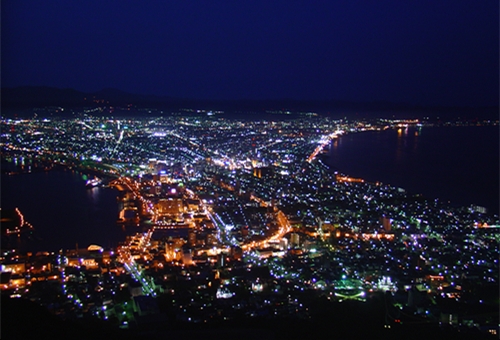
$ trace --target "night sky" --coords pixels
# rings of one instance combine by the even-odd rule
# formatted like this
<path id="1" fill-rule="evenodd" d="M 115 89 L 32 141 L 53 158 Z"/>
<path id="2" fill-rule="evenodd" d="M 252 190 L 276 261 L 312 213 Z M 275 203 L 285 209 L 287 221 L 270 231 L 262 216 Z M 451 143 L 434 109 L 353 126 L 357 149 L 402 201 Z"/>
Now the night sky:
<path id="1" fill-rule="evenodd" d="M 1 0 L 2 87 L 37 85 L 76 89 L 87 92 L 113 88 L 133 93 L 200 99 L 309 99 L 346 100 L 359 102 L 382 101 L 423 105 L 468 106 L 499 105 L 499 4 L 498 0 L 464 1 L 457 0 L 403 1 L 364 0 L 328 1 L 128 1 L 124 0 L 46 1 Z"/>

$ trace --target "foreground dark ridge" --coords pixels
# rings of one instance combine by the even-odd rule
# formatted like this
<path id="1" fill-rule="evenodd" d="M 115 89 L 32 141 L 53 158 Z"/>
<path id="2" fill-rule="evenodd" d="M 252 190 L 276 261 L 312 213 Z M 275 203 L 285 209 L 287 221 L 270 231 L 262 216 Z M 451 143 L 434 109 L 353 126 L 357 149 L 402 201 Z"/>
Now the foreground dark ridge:
<path id="1" fill-rule="evenodd" d="M 330 336 L 337 339 L 365 338 L 406 339 L 436 338 L 443 339 L 492 339 L 493 337 L 477 332 L 459 332 L 449 329 L 443 329 L 434 324 L 410 324 L 386 329 L 382 328 L 384 309 L 382 299 L 374 299 L 364 304 L 354 302 L 334 305 L 316 302 L 315 318 L 311 320 L 301 320 L 284 318 L 277 320 L 255 320 L 242 318 L 213 325 L 194 325 L 175 321 L 160 325 L 147 326 L 129 330 L 122 330 L 93 317 L 77 320 L 62 320 L 49 312 L 45 308 L 25 299 L 12 299 L 2 296 L 2 320 L 1 337 L 5 339 L 27 339 L 36 334 L 41 338 L 61 339 L 65 338 L 80 339 L 108 339 L 112 338 L 131 339 L 156 339 L 183 336 L 192 339 L 269 339 L 293 339 L 314 336 Z M 19 326 L 18 320 L 23 320 L 23 326 Z M 361 328 L 359 322 L 364 323 Z"/>

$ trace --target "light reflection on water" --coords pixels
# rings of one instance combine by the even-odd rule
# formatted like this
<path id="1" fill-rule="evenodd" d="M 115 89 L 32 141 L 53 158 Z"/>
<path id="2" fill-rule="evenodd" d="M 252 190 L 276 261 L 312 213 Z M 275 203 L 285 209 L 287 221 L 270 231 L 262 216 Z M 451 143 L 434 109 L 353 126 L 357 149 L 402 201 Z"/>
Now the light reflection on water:
<path id="1" fill-rule="evenodd" d="M 438 198 L 460 205 L 476 204 L 487 207 L 490 212 L 497 213 L 499 208 L 498 178 L 499 160 L 498 127 L 489 126 L 487 127 L 448 127 L 432 128 L 428 127 L 388 130 L 381 132 L 365 132 L 344 136 L 331 143 L 328 162 L 333 168 L 353 177 L 360 177 L 372 182 L 379 181 L 404 188 L 414 193 L 421 193 L 430 198 Z"/>
<path id="2" fill-rule="evenodd" d="M 72 249 L 78 244 L 82 248 L 92 244 L 98 244 L 104 247 L 114 247 L 125 240 L 125 233 L 115 224 L 118 217 L 119 207 L 117 200 L 117 191 L 109 188 L 99 188 L 87 189 L 80 173 L 73 171 L 54 170 L 45 172 L 35 172 L 30 174 L 8 175 L 2 174 L 2 208 L 12 208 L 17 207 L 21 210 L 25 217 L 34 227 L 37 241 L 30 241 L 23 245 L 33 251 L 45 250 L 50 251 L 56 251 L 60 249 Z"/>

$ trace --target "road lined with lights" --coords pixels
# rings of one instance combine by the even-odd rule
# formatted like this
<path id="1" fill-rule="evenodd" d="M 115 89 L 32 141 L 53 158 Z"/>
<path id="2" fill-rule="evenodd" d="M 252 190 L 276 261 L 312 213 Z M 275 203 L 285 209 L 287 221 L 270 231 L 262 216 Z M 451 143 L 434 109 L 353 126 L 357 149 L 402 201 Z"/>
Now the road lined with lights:
<path id="1" fill-rule="evenodd" d="M 307 159 L 306 162 L 311 163 L 318 154 L 322 151 L 325 146 L 329 144 L 331 140 L 337 138 L 338 136 L 339 135 L 343 133 L 343 131 L 336 131 L 326 136 L 322 136 L 319 142 L 319 145 Z"/>
<path id="2" fill-rule="evenodd" d="M 123 246 L 118 249 L 118 260 L 123 263 L 125 268 L 129 274 L 131 274 L 134 279 L 142 285 L 143 292 L 147 295 L 156 296 L 153 283 L 148 281 L 141 270 L 139 268 L 131 252 L 132 243 L 136 238 L 132 238 L 131 242 L 128 244 Z M 149 231 L 141 235 L 139 239 L 139 246 L 138 248 L 139 252 L 144 253 L 150 243 L 150 239 L 153 231 L 151 228 Z"/>

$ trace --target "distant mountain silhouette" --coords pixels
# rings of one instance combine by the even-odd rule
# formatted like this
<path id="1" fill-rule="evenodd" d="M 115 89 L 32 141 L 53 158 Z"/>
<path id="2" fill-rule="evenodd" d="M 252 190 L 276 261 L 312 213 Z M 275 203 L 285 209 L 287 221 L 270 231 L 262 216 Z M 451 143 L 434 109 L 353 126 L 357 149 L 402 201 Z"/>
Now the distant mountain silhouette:
<path id="1" fill-rule="evenodd" d="M 63 107 L 69 109 L 103 106 L 118 108 L 125 108 L 129 107 L 140 108 L 148 107 L 163 110 L 178 110 L 184 108 L 214 110 L 222 110 L 228 113 L 251 113 L 256 114 L 268 111 L 285 111 L 298 112 L 311 111 L 323 114 L 367 116 L 372 116 L 384 113 L 387 117 L 388 113 L 397 117 L 412 117 L 430 114 L 434 116 L 440 115 L 444 118 L 461 116 L 465 118 L 498 119 L 498 107 L 481 107 L 477 108 L 461 107 L 428 107 L 383 101 L 369 102 L 355 102 L 340 100 L 311 100 L 277 99 L 255 100 L 250 99 L 236 100 L 206 100 L 175 98 L 163 96 L 131 94 L 114 88 L 108 88 L 92 93 L 87 93 L 71 89 L 63 89 L 40 86 L 25 86 L 13 88 L 1 88 L 1 104 L 2 110 L 28 110 L 33 108 L 50 107 Z"/>
<path id="2" fill-rule="evenodd" d="M 93 106 L 96 104 L 102 105 L 103 100 L 105 105 L 120 106 L 138 102 L 156 102 L 160 103 L 164 100 L 158 97 L 150 96 L 142 96 L 128 93 L 120 90 L 109 88 L 99 91 L 91 93 L 87 93 L 71 89 L 62 89 L 50 87 L 36 86 L 24 86 L 13 88 L 2 88 L 2 108 L 27 108 L 53 106 L 58 106 L 72 108 L 78 107 Z"/>

